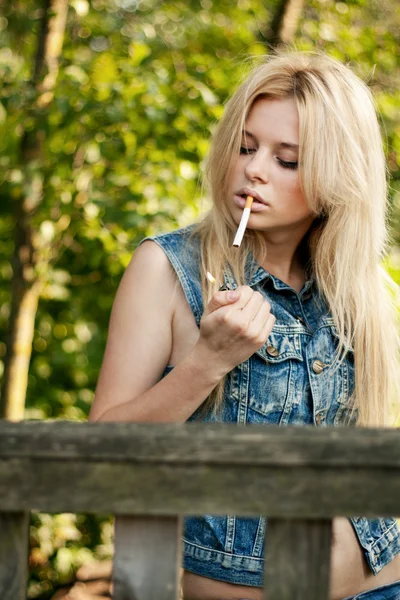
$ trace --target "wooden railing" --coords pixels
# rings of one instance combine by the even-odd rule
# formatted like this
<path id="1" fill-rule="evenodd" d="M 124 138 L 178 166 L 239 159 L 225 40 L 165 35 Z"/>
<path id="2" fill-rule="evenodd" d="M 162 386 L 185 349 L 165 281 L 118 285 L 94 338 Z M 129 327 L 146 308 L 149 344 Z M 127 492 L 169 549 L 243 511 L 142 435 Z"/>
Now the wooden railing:
<path id="1" fill-rule="evenodd" d="M 115 600 L 178 600 L 182 517 L 186 514 L 210 514 L 265 515 L 269 518 L 265 562 L 266 598 L 276 600 L 323 600 L 328 597 L 331 525 L 332 516 L 391 516 L 400 514 L 400 432 L 396 430 L 226 425 L 222 424 L 195 424 L 173 425 L 53 422 L 1 423 L 0 429 L 0 599 L 5 600 L 23 600 L 26 596 L 29 511 L 108 513 L 117 515 L 113 579 Z"/>

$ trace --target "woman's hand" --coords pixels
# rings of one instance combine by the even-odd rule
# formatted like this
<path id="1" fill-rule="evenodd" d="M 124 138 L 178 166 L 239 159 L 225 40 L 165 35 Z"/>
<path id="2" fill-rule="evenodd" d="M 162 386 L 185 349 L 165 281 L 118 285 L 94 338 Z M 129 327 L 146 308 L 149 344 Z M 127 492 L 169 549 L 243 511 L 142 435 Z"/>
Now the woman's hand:
<path id="1" fill-rule="evenodd" d="M 218 291 L 211 299 L 202 317 L 200 324 L 200 336 L 194 350 L 197 359 L 226 373 L 246 360 L 264 344 L 270 334 L 276 319 L 274 315 L 270 313 L 271 306 L 258 291 L 254 291 L 248 286 L 242 286 L 233 291 Z"/>

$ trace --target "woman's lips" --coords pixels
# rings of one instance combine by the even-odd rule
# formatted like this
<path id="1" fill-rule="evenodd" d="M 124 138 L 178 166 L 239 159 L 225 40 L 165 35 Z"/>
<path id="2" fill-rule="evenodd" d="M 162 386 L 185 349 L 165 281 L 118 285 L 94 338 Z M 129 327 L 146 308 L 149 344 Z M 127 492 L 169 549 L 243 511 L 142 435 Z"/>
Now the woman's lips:
<path id="1" fill-rule="evenodd" d="M 269 209 L 269 205 L 267 204 L 261 203 L 258 201 L 254 200 L 252 204 L 251 211 L 252 212 L 258 212 L 263 211 Z M 234 197 L 235 202 L 240 209 L 244 209 L 246 201 L 246 198 L 243 197 L 235 194 Z"/>

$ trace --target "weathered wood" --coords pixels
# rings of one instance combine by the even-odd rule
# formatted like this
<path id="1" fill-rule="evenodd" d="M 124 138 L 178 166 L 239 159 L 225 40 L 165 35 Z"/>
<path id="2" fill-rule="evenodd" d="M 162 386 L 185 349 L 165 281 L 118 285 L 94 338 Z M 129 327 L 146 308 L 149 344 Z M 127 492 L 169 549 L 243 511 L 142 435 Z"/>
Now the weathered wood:
<path id="1" fill-rule="evenodd" d="M 336 515 L 381 516 L 397 516 L 400 511 L 400 430 L 366 430 L 329 428 L 260 426 L 239 427 L 225 424 L 199 424 L 171 425 L 106 423 L 36 422 L 9 423 L 0 421 L 0 511 L 25 511 L 34 509 L 52 512 L 75 511 L 162 515 L 191 514 L 234 514 L 253 515 L 266 514 L 271 517 L 323 518 Z M 63 493 L 66 488 L 75 490 L 72 496 Z M 357 496 L 352 493 L 355 485 L 358 490 Z"/>
<path id="2" fill-rule="evenodd" d="M 114 591 L 113 596 L 114 600 L 178 600 L 180 583 L 179 578 L 181 555 L 181 519 L 174 517 L 166 518 L 156 517 L 117 517 L 115 528 L 115 550 L 113 572 Z"/>
<path id="3" fill-rule="evenodd" d="M 180 464 L 178 460 L 171 464 L 88 461 L 75 461 L 12 459 L 0 461 L 0 509 L 9 511 L 36 510 L 51 512 L 98 512 L 130 515 L 221 514 L 266 515 L 274 517 L 322 518 L 336 515 L 361 516 L 395 516 L 400 514 L 400 473 L 376 468 L 319 468 L 253 467 L 240 465 Z M 65 494 L 66 489 L 73 490 L 73 494 Z"/>
<path id="4" fill-rule="evenodd" d="M 180 553 L 180 523 L 175 515 L 188 514 L 220 514 L 267 515 L 269 520 L 266 554 L 266 587 L 269 600 L 322 600 L 327 597 L 330 541 L 330 521 L 314 521 L 339 515 L 390 516 L 400 515 L 400 432 L 395 430 L 329 429 L 263 426 L 238 427 L 232 424 L 192 424 L 176 425 L 93 423 L 8 423 L 0 421 L 0 510 L 10 512 L 1 518 L 2 539 L 10 540 L 0 546 L 0 589 L 12 589 L 12 595 L 2 594 L 1 598 L 23 600 L 19 590 L 25 585 L 27 550 L 27 517 L 19 513 L 33 509 L 51 512 L 105 512 L 124 516 L 116 520 L 124 525 L 124 532 L 117 534 L 115 576 L 117 600 L 176 600 L 178 592 L 178 557 Z M 10 559 L 14 567 L 12 574 L 13 589 L 8 582 Z M 74 489 L 73 495 L 65 494 L 65 489 Z M 280 522 L 273 518 L 295 519 Z"/>
<path id="5" fill-rule="evenodd" d="M 319 428 L 311 426 L 297 427 L 281 427 L 274 425 L 250 425 L 243 428 L 233 424 L 190 423 L 182 424 L 82 423 L 64 421 L 50 422 L 36 421 L 17 423 L 0 421 L 0 458 L 25 457 L 31 459 L 74 460 L 78 458 L 97 461 L 177 463 L 217 464 L 289 467 L 299 466 L 346 467 L 380 467 L 388 470 L 400 468 L 400 431 L 396 429 L 362 429 L 330 427 Z"/>
<path id="6" fill-rule="evenodd" d="M 331 535 L 331 520 L 289 520 L 269 519 L 267 527 L 266 544 L 265 579 L 265 600 L 327 600 L 329 596 L 329 582 Z"/>
<path id="7" fill-rule="evenodd" d="M 29 525 L 29 513 L 0 513 L 0 596 L 1 600 L 25 600 L 28 574 Z"/>

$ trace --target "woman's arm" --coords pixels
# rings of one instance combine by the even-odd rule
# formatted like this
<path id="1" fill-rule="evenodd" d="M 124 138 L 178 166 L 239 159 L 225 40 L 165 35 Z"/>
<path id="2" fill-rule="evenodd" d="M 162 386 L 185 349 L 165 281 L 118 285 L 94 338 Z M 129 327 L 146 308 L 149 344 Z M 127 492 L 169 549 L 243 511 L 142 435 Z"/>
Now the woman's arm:
<path id="1" fill-rule="evenodd" d="M 226 373 L 245 360 L 264 344 L 276 319 L 270 312 L 270 306 L 259 293 L 246 286 L 237 289 L 236 298 L 230 298 L 230 292 L 219 292 L 215 294 L 206 309 L 201 321 L 199 339 L 185 359 L 178 363 L 170 373 L 161 379 L 172 351 L 172 322 L 174 313 L 177 281 L 176 276 L 163 250 L 155 242 L 147 241 L 138 248 L 121 281 L 111 315 L 107 345 L 93 405 L 89 416 L 89 420 L 152 422 L 185 422 L 209 395 Z"/>
<path id="2" fill-rule="evenodd" d="M 136 251 L 121 281 L 114 303 L 110 320 L 108 340 L 93 405 L 88 420 L 167 422 L 184 422 L 207 397 L 225 373 L 215 365 L 208 365 L 196 358 L 196 353 L 191 353 L 164 378 L 160 379 L 169 360 L 172 347 L 172 321 L 177 280 L 168 259 L 162 249 L 154 242 L 145 242 Z"/>

